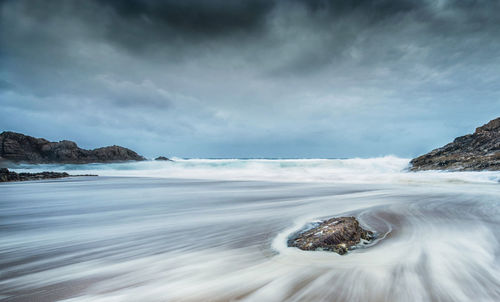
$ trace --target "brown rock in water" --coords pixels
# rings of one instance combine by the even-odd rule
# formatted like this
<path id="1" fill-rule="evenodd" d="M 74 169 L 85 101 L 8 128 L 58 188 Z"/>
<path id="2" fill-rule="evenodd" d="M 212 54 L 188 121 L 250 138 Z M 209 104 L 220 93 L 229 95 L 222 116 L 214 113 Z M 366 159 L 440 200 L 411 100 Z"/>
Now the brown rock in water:
<path id="1" fill-rule="evenodd" d="M 288 246 L 292 247 L 296 247 L 300 249 L 309 251 L 320 250 L 332 251 L 341 255 L 345 254 L 356 245 L 360 243 L 362 239 L 369 241 L 375 238 L 372 232 L 361 228 L 358 221 L 353 217 L 341 217 L 329 219 L 321 223 L 321 224 L 314 228 L 298 234 L 289 239 Z"/>
<path id="2" fill-rule="evenodd" d="M 132 150 L 118 146 L 112 146 L 89 150 L 79 148 L 75 142 L 65 140 L 58 142 L 50 142 L 42 138 L 37 138 L 14 132 L 4 132 L 0 134 L 0 160 L 5 160 L 15 162 L 22 162 L 35 164 L 44 163 L 69 163 L 76 164 L 106 162 L 135 161 L 141 161 L 146 159 Z"/>
<path id="3" fill-rule="evenodd" d="M 453 142 L 448 144 L 441 148 L 436 149 L 426 154 L 411 160 L 411 171 L 430 170 L 450 170 L 459 171 L 500 170 L 500 118 L 497 118 L 480 127 L 478 127 L 474 133 L 456 138 Z"/>

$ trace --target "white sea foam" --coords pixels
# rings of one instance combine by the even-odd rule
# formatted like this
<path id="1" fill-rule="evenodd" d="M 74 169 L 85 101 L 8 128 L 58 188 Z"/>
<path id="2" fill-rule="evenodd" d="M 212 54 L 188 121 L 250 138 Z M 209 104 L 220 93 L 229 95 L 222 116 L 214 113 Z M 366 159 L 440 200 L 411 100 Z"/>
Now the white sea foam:
<path id="1" fill-rule="evenodd" d="M 96 173 L 101 175 L 142 177 L 96 177 L 0 184 L 0 291 L 8 301 L 145 301 L 315 301 L 405 301 L 500 301 L 500 289 L 498 225 L 500 216 L 498 183 L 494 183 L 497 173 L 404 172 L 408 160 L 391 157 L 373 159 L 321 160 L 178 160 L 174 162 L 148 162 L 105 165 L 61 166 L 24 166 L 25 170 L 63 170 L 73 173 Z M 339 215 L 355 215 L 364 226 L 378 233 L 380 240 L 369 248 L 356 250 L 344 256 L 326 252 L 308 252 L 288 247 L 286 242 L 289 235 L 311 221 Z M 221 181 L 224 179 L 249 179 L 253 181 Z"/>
<path id="2" fill-rule="evenodd" d="M 464 173 L 438 172 L 411 173 L 405 171 L 408 160 L 391 157 L 374 159 L 322 160 L 178 160 L 174 162 L 152 162 L 72 166 L 24 166 L 25 170 L 63 170 L 72 173 L 94 173 L 111 176 L 141 176 L 137 177 L 94 177 L 0 184 L 0 291 L 6 301 L 74 302 L 95 301 L 153 302 L 174 301 L 315 301 L 419 302 L 434 301 L 451 302 L 500 301 L 500 271 L 498 229 L 500 218 L 498 172 Z M 286 246 L 289 235 L 312 221 L 340 215 L 354 215 L 366 227 L 376 232 L 381 239 L 368 248 L 355 250 L 343 256 L 332 253 L 303 251 Z M 253 181 L 224 181 L 224 179 L 249 179 Z"/>
<path id="3" fill-rule="evenodd" d="M 500 181 L 500 172 L 450 172 L 442 171 L 408 172 L 409 159 L 392 156 L 386 156 L 377 158 L 327 159 L 184 159 L 174 158 L 175 162 L 165 161 L 150 161 L 104 164 L 64 165 L 22 165 L 15 167 L 15 171 L 24 172 L 50 170 L 57 171 L 64 171 L 74 174 L 97 174 L 101 176 L 155 177 L 166 178 L 199 179 L 236 180 L 252 180 L 317 182 L 356 183 L 418 183 L 429 184 L 442 183 L 485 182 L 494 183 Z"/>

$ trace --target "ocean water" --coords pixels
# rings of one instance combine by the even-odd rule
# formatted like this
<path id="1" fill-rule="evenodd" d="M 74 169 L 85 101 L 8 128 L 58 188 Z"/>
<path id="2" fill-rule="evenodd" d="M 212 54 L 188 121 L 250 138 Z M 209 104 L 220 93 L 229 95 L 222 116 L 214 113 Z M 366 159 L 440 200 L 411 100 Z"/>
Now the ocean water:
<path id="1" fill-rule="evenodd" d="M 99 174 L 99 177 L 74 177 L 63 179 L 0 184 L 0 301 L 360 301 L 500 301 L 499 237 L 500 233 L 500 172 L 407 172 L 408 160 L 394 157 L 368 159 L 234 160 L 178 159 L 174 162 L 149 162 L 114 164 L 15 166 L 15 171 L 64 170 L 72 174 Z M 285 246 L 288 236 L 309 223 L 325 218 L 353 214 L 365 227 L 377 232 L 379 240 L 369 248 L 355 250 L 343 256 L 327 252 L 307 252 Z"/>

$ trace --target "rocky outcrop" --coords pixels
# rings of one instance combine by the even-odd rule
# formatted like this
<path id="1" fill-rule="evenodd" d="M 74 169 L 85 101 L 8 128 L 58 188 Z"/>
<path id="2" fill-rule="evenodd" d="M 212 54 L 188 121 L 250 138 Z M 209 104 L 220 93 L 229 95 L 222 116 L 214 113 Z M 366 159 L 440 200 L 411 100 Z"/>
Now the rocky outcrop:
<path id="1" fill-rule="evenodd" d="M 345 254 L 350 250 L 354 249 L 362 240 L 370 241 L 374 239 L 374 235 L 372 231 L 365 230 L 360 226 L 358 221 L 353 217 L 339 217 L 327 220 L 315 227 L 304 232 L 300 232 L 292 236 L 288 241 L 288 247 L 297 247 L 298 249 L 309 251 L 322 250 L 335 252 L 341 255 Z"/>
<path id="2" fill-rule="evenodd" d="M 37 180 L 63 178 L 73 176 L 73 177 L 80 176 L 98 176 L 96 175 L 92 175 L 88 174 L 84 175 L 71 175 L 65 172 L 49 172 L 27 173 L 18 173 L 10 171 L 6 168 L 0 168 L 0 182 L 19 181 Z"/>
<path id="3" fill-rule="evenodd" d="M 474 133 L 456 138 L 453 142 L 448 144 L 441 148 L 436 149 L 426 154 L 411 160 L 411 170 L 415 171 L 424 170 L 452 170 L 456 171 L 491 170 L 500 170 L 500 118 L 497 118 L 482 126 L 476 129 Z"/>
<path id="4" fill-rule="evenodd" d="M 15 162 L 21 162 L 37 164 L 42 163 L 76 163 L 74 164 L 89 163 L 131 161 L 141 161 L 146 159 L 132 150 L 118 146 L 112 146 L 89 150 L 79 148 L 75 142 L 65 140 L 58 142 L 51 142 L 41 138 L 36 138 L 22 134 L 13 132 L 4 132 L 0 134 L 0 160 L 5 160 Z"/>
<path id="5" fill-rule="evenodd" d="M 0 168 L 0 182 L 17 181 L 37 180 L 46 179 L 51 179 L 69 177 L 70 175 L 65 172 L 50 172 L 28 173 L 17 173 L 9 170 L 5 168 Z"/>
<path id="6" fill-rule="evenodd" d="M 160 156 L 154 159 L 157 161 L 174 161 L 168 158 L 163 156 Z"/>

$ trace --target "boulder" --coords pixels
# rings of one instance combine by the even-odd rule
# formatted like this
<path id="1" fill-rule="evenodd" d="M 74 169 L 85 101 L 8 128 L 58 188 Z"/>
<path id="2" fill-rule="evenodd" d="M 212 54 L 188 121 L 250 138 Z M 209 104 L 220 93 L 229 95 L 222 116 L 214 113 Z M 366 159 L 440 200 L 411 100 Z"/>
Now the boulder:
<path id="1" fill-rule="evenodd" d="M 436 149 L 426 154 L 411 160 L 411 171 L 430 170 L 476 171 L 483 170 L 500 170 L 500 118 L 497 118 L 482 126 L 477 128 L 474 133 L 459 137 L 452 142 L 441 148 Z"/>
<path id="2" fill-rule="evenodd" d="M 296 247 L 302 250 L 311 251 L 322 250 L 335 252 L 341 255 L 345 254 L 350 250 L 354 249 L 362 240 L 366 240 L 368 242 L 374 239 L 374 234 L 370 231 L 362 228 L 354 217 L 340 217 L 328 219 L 317 226 L 306 231 L 297 233 L 288 240 L 288 247 Z"/>

